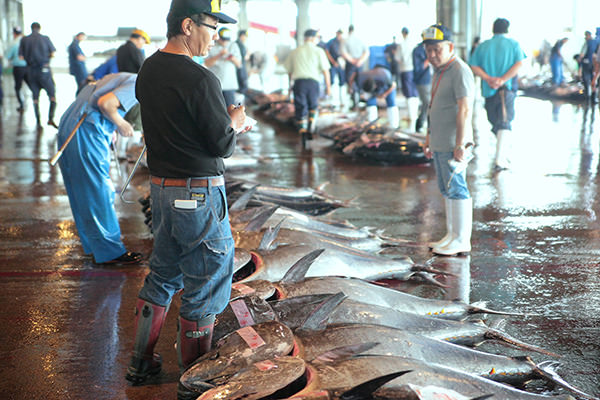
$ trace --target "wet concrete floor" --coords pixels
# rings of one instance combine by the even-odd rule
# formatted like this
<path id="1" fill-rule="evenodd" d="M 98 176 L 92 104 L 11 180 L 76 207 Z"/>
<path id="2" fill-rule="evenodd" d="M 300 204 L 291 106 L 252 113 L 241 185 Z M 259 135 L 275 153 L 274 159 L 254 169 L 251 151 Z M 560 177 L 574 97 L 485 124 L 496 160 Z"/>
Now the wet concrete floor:
<path id="1" fill-rule="evenodd" d="M 326 142 L 318 140 L 311 151 L 301 152 L 297 137 L 287 127 L 256 115 L 260 126 L 240 140 L 240 147 L 263 160 L 251 168 L 230 170 L 227 175 L 271 185 L 315 187 L 327 182 L 325 192 L 339 199 L 354 199 L 353 206 L 336 210 L 330 217 L 380 229 L 387 235 L 408 240 L 398 251 L 416 261 L 458 272 L 459 278 L 447 278 L 452 287 L 446 292 L 421 286 L 407 288 L 418 294 L 485 302 L 491 308 L 537 314 L 526 318 L 507 317 L 502 329 L 515 337 L 561 355 L 559 371 L 566 380 L 588 392 L 600 396 L 600 316 L 600 219 L 599 177 L 600 133 L 597 110 L 521 97 L 517 101 L 514 129 L 516 140 L 512 170 L 496 173 L 491 170 L 495 141 L 481 112 L 475 159 L 469 169 L 469 182 L 474 200 L 473 251 L 469 258 L 432 258 L 425 243 L 444 234 L 443 205 L 431 166 L 383 167 L 355 161 L 329 148 Z M 46 161 L 55 153 L 55 129 L 44 126 L 42 131 L 36 130 L 30 96 L 25 114 L 18 115 L 10 77 L 4 76 L 5 103 L 0 128 L 0 301 L 3 306 L 0 312 L 0 391 L 2 399 L 175 399 L 178 370 L 174 347 L 178 301 L 176 297 L 156 348 L 164 358 L 163 373 L 144 387 L 128 387 L 124 378 L 132 344 L 134 303 L 147 271 L 147 262 L 138 267 L 100 267 L 82 253 L 58 167 L 52 169 Z M 139 205 L 116 202 L 125 243 L 129 249 L 149 255 L 153 242 Z M 59 116 L 75 96 L 71 76 L 56 73 Z M 126 196 L 134 200 L 147 192 L 147 170 L 139 169 Z M 484 350 L 513 355 L 524 353 L 496 345 L 483 345 Z M 125 181 L 112 172 L 118 189 Z M 124 173 L 129 173 L 133 164 L 121 163 Z M 537 363 L 549 357 L 531 354 Z M 42 96 L 42 114 L 47 110 L 47 100 Z M 532 390 L 544 390 L 534 384 Z"/>

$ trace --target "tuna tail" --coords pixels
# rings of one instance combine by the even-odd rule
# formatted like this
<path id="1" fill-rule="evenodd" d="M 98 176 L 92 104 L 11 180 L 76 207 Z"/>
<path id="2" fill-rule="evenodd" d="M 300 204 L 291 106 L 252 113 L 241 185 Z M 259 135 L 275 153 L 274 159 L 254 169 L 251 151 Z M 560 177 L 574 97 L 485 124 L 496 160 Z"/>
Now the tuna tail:
<path id="1" fill-rule="evenodd" d="M 532 351 L 550 356 L 556 358 L 560 358 L 560 355 L 549 351 L 534 345 L 528 344 L 503 333 L 497 330 L 490 328 L 485 334 L 485 338 L 491 340 L 497 340 L 503 343 L 511 345 L 521 349 Z"/>
<path id="2" fill-rule="evenodd" d="M 248 203 L 253 196 L 256 192 L 259 185 L 260 184 L 257 184 L 249 189 L 244 193 L 235 201 L 229 206 L 229 211 L 241 211 L 245 209 L 246 209 Z"/>
<path id="3" fill-rule="evenodd" d="M 278 234 L 285 219 L 284 217 L 274 228 L 267 228 L 264 233 L 260 243 L 259 242 L 258 250 L 270 250 L 278 246 L 274 246 L 274 242 Z"/>
<path id="4" fill-rule="evenodd" d="M 307 271 L 314 261 L 318 257 L 326 250 L 324 249 L 318 249 L 311 252 L 304 256 L 300 259 L 287 271 L 283 277 L 280 282 L 283 283 L 292 283 L 299 282 L 305 279 Z"/>
<path id="5" fill-rule="evenodd" d="M 468 310 L 468 314 L 484 313 L 496 315 L 518 316 L 521 317 L 535 316 L 539 316 L 539 314 L 531 314 L 517 313 L 501 311 L 493 310 L 489 309 L 485 307 L 485 302 L 478 302 L 471 304 Z"/>
<path id="6" fill-rule="evenodd" d="M 335 308 L 337 308 L 347 297 L 343 292 L 339 292 L 332 295 L 315 307 L 315 308 L 298 329 L 298 330 L 315 331 L 319 331 L 325 329 L 329 317 Z"/>
<path id="7" fill-rule="evenodd" d="M 373 398 L 372 394 L 383 385 L 396 378 L 407 373 L 412 372 L 412 370 L 405 371 L 401 371 L 381 376 L 365 382 L 350 389 L 339 396 L 340 400 L 358 400 L 369 399 Z"/>
<path id="8" fill-rule="evenodd" d="M 269 218 L 272 216 L 279 207 L 280 206 L 274 206 L 266 209 L 260 212 L 252 218 L 252 220 L 245 226 L 244 230 L 252 232 L 258 232 Z"/>
<path id="9" fill-rule="evenodd" d="M 599 398 L 590 395 L 578 389 L 571 385 L 562 378 L 555 370 L 559 363 L 555 361 L 543 361 L 536 366 L 534 370 L 542 377 L 552 383 L 559 386 L 576 395 L 585 399 L 595 400 L 599 400 Z"/>

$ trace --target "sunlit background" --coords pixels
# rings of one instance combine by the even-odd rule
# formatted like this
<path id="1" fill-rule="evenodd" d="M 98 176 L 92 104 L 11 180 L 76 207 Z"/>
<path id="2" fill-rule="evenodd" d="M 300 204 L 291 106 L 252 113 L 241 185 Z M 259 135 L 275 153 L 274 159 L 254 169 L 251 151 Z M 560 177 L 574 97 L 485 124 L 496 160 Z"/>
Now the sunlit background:
<path id="1" fill-rule="evenodd" d="M 163 44 L 159 41 L 165 37 L 166 25 L 165 19 L 171 0 L 128 1 L 106 0 L 101 3 L 65 0 L 23 0 L 25 32 L 29 33 L 29 25 L 36 20 L 42 25 L 42 32 L 51 37 L 57 49 L 54 67 L 67 66 L 66 49 L 75 33 L 82 31 L 91 36 L 114 36 L 119 27 L 137 27 L 145 30 L 156 40 L 146 48 L 146 53 L 150 54 Z M 554 3 L 542 0 L 481 0 L 483 5 L 481 15 L 482 39 L 491 37 L 491 26 L 494 19 L 500 16 L 507 18 L 511 21 L 510 35 L 517 39 L 529 55 L 546 40 L 552 44 L 562 36 L 572 39 L 564 46 L 564 54 L 576 54 L 583 44 L 583 32 L 590 29 L 593 33 L 600 22 L 597 15 L 600 8 L 597 0 L 575 0 L 562 2 L 559 7 Z M 408 27 L 415 35 L 428 25 L 436 22 L 436 0 L 414 0 L 407 2 L 354 2 L 355 8 L 351 16 L 351 7 L 332 0 L 315 0 L 311 5 L 310 11 L 311 25 L 320 30 L 325 41 L 332 37 L 338 28 L 346 28 L 352 19 L 359 35 L 370 45 L 384 45 L 391 42 L 393 36 L 399 36 L 402 26 Z M 295 45 L 289 33 L 295 31 L 296 17 L 296 3 L 292 0 L 249 0 L 247 4 L 249 22 L 277 29 L 278 35 L 250 28 L 249 44 L 250 52 L 256 47 L 273 53 L 279 43 Z M 82 43 L 82 48 L 88 56 L 107 50 L 115 44 L 92 40 Z M 223 4 L 224 11 L 237 16 L 239 6 L 237 1 L 225 0 Z M 102 59 L 88 61 L 88 68 L 94 68 Z"/>

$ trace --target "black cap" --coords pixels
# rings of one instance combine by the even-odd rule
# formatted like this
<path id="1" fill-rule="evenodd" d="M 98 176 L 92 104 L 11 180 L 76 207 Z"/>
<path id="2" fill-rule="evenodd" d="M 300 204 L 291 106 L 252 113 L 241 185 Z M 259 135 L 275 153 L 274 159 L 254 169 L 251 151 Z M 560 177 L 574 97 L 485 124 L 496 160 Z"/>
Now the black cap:
<path id="1" fill-rule="evenodd" d="M 217 18 L 220 23 L 234 23 L 238 22 L 234 19 L 221 12 L 220 4 L 221 0 L 172 0 L 169 12 L 169 15 L 173 17 L 188 17 L 197 14 L 206 14 Z"/>
<path id="2" fill-rule="evenodd" d="M 304 37 L 306 38 L 313 37 L 317 36 L 317 30 L 313 29 L 307 29 L 304 33 Z"/>
<path id="3" fill-rule="evenodd" d="M 13 33 L 16 34 L 21 34 L 22 32 L 22 30 L 20 26 L 17 26 L 13 27 Z"/>

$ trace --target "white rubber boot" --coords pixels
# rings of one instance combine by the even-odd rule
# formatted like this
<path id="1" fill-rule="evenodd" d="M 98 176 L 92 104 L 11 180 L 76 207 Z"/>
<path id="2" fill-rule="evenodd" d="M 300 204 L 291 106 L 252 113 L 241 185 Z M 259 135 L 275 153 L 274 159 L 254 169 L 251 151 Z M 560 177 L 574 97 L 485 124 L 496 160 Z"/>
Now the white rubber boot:
<path id="1" fill-rule="evenodd" d="M 452 222 L 452 200 L 445 197 L 445 204 L 446 224 L 447 232 L 445 236 L 438 241 L 434 242 L 429 242 L 427 246 L 431 249 L 443 247 L 450 243 L 453 237 L 452 230 L 453 227 Z"/>
<path id="2" fill-rule="evenodd" d="M 470 253 L 471 249 L 472 217 L 472 198 L 466 199 L 452 200 L 452 215 L 453 237 L 451 241 L 446 246 L 433 248 L 433 253 L 440 255 L 451 256 L 466 254 Z"/>
<path id="3" fill-rule="evenodd" d="M 400 116 L 398 107 L 394 106 L 392 107 L 388 107 L 387 110 L 388 123 L 390 128 L 395 130 L 399 128 L 400 120 Z"/>
<path id="4" fill-rule="evenodd" d="M 331 87 L 331 105 L 335 108 L 339 108 L 341 103 L 340 92 L 341 94 L 341 89 L 339 85 L 340 84 L 334 83 Z"/>
<path id="5" fill-rule="evenodd" d="M 377 106 L 367 106 L 366 110 L 367 114 L 367 118 L 369 122 L 372 122 L 378 119 L 378 110 Z"/>
<path id="6" fill-rule="evenodd" d="M 404 132 L 409 133 L 414 133 L 416 128 L 416 122 L 418 118 L 419 112 L 419 97 L 408 97 L 407 100 L 408 122 L 408 127 L 404 129 Z"/>
<path id="7" fill-rule="evenodd" d="M 510 162 L 508 153 L 510 152 L 511 131 L 502 129 L 498 131 L 496 135 L 497 141 L 496 145 L 495 168 L 501 170 L 510 168 Z"/>

